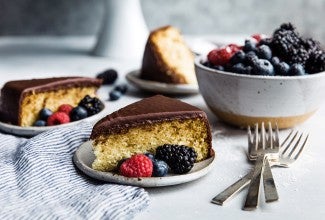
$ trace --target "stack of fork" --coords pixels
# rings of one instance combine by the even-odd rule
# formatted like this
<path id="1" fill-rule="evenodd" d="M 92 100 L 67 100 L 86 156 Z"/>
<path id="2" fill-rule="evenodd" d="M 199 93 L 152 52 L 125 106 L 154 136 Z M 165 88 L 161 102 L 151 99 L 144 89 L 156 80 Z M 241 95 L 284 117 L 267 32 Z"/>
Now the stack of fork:
<path id="1" fill-rule="evenodd" d="M 271 123 L 268 123 L 268 130 L 265 129 L 264 123 L 261 124 L 261 129 L 258 128 L 258 124 L 255 125 L 255 130 L 253 134 L 250 127 L 248 127 L 248 159 L 255 162 L 255 166 L 253 170 L 245 176 L 236 182 L 212 199 L 212 203 L 222 205 L 249 184 L 249 187 L 244 207 L 242 208 L 245 210 L 254 210 L 258 205 L 259 196 L 261 179 L 263 179 L 263 183 L 266 203 L 276 201 L 279 199 L 274 179 L 270 168 L 275 166 L 282 167 L 289 167 L 292 163 L 296 161 L 301 154 L 305 146 L 309 136 L 308 133 L 304 139 L 302 133 L 291 131 L 290 133 L 280 146 L 279 137 L 279 132 L 276 124 L 273 132 Z"/>

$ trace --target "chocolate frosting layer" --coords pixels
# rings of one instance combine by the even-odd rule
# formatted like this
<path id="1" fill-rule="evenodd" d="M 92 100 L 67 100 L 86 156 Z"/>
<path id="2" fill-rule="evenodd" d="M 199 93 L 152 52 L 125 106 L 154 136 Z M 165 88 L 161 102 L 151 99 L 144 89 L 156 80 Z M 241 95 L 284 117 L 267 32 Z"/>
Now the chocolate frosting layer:
<path id="1" fill-rule="evenodd" d="M 211 144 L 211 133 L 209 123 L 205 112 L 196 107 L 183 102 L 176 99 L 169 98 L 161 95 L 157 95 L 152 97 L 144 99 L 129 105 L 105 117 L 96 123 L 94 127 L 90 138 L 93 139 L 101 135 L 106 135 L 118 133 L 126 133 L 129 128 L 160 122 L 166 121 L 177 120 L 182 120 L 194 118 L 200 118 L 205 121 L 209 133 L 208 136 L 208 140 Z"/>
<path id="2" fill-rule="evenodd" d="M 82 77 L 57 77 L 55 78 L 47 78 L 39 79 L 23 80 L 11 81 L 7 82 L 1 90 L 0 105 L 0 121 L 7 122 L 18 125 L 18 119 L 19 115 L 20 105 L 25 96 L 31 93 L 43 92 L 76 87 L 99 87 L 103 81 L 94 78 Z"/>

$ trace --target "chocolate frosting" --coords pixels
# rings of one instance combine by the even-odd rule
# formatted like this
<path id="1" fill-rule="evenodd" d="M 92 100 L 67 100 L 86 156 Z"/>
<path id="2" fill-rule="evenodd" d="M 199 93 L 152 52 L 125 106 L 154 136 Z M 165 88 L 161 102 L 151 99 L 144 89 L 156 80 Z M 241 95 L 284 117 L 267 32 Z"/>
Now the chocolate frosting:
<path id="1" fill-rule="evenodd" d="M 93 139 L 101 135 L 107 135 L 117 133 L 126 133 L 129 128 L 150 124 L 158 122 L 168 121 L 175 120 L 183 120 L 193 118 L 200 118 L 205 121 L 208 131 L 208 140 L 211 144 L 211 133 L 209 123 L 205 112 L 193 106 L 183 102 L 176 99 L 169 98 L 161 95 L 157 95 L 139 101 L 120 109 L 105 117 L 96 123 L 94 127 L 90 138 Z"/>
<path id="2" fill-rule="evenodd" d="M 89 87 L 93 86 L 98 87 L 101 85 L 102 81 L 94 78 L 82 77 L 58 77 L 54 78 L 47 78 L 39 79 L 23 80 L 11 81 L 7 82 L 1 90 L 0 105 L 0 120 L 7 123 L 18 124 L 18 120 L 19 115 L 20 105 L 25 96 L 31 93 L 43 92 L 69 88 L 78 87 L 82 86 L 85 87 Z"/>

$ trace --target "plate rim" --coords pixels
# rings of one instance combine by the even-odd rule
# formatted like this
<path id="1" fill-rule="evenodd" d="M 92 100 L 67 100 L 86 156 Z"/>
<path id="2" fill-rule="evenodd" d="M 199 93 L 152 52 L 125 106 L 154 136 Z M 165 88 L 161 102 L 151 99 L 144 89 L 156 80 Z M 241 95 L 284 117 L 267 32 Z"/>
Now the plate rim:
<path id="1" fill-rule="evenodd" d="M 63 124 L 60 125 L 48 126 L 41 127 L 33 126 L 24 127 L 3 122 L 0 121 L 0 130 L 9 134 L 14 134 L 14 135 L 31 137 L 47 131 L 52 129 L 70 127 L 82 122 L 90 122 L 94 121 L 105 114 L 105 109 L 107 109 L 107 102 L 106 104 L 103 100 L 99 100 L 103 103 L 104 107 L 100 112 L 96 114 L 81 120 L 76 121 Z"/>
<path id="2" fill-rule="evenodd" d="M 199 88 L 197 84 L 171 84 L 153 81 L 151 80 L 147 80 L 141 79 L 138 77 L 140 73 L 140 69 L 136 69 L 129 72 L 125 76 L 127 81 L 134 86 L 140 89 L 142 89 L 146 91 L 155 92 L 159 92 L 165 94 L 195 94 L 199 93 Z"/>
<path id="3" fill-rule="evenodd" d="M 104 181 L 110 183 L 114 183 L 134 186 L 151 188 L 155 187 L 159 187 L 177 185 L 193 181 L 199 179 L 209 173 L 213 167 L 215 162 L 215 154 L 209 158 L 205 160 L 198 163 L 197 164 L 204 162 L 208 163 L 200 169 L 194 172 L 187 173 L 187 174 L 167 176 L 168 177 L 155 177 L 137 178 L 133 178 L 125 177 L 115 173 L 109 172 L 98 171 L 91 168 L 84 163 L 80 157 L 81 152 L 82 148 L 91 147 L 92 140 L 90 140 L 83 143 L 78 147 L 73 155 L 73 161 L 76 166 L 80 171 L 86 175 L 98 180 Z"/>

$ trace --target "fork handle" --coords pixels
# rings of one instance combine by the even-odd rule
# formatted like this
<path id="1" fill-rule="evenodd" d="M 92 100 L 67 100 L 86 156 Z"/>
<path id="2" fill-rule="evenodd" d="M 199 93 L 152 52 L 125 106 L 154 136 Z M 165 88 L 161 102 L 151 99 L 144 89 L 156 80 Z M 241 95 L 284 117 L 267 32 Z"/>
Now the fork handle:
<path id="1" fill-rule="evenodd" d="M 243 208 L 245 210 L 253 210 L 257 207 L 258 203 L 259 197 L 260 188 L 261 178 L 263 171 L 265 155 L 259 155 L 257 158 L 253 174 L 250 185 L 249 186 L 248 193 L 247 195 L 245 204 Z"/>
<path id="2" fill-rule="evenodd" d="M 253 171 L 251 171 L 243 177 L 233 184 L 220 193 L 211 200 L 211 202 L 218 205 L 222 205 L 227 201 L 231 199 L 235 194 L 239 192 L 249 184 L 251 180 L 251 177 L 253 173 Z"/>
<path id="3" fill-rule="evenodd" d="M 270 166 L 268 157 L 266 157 L 265 162 L 264 170 L 263 175 L 263 182 L 265 197 L 266 202 L 271 202 L 276 201 L 279 199 L 276 186 L 275 183 Z"/>

